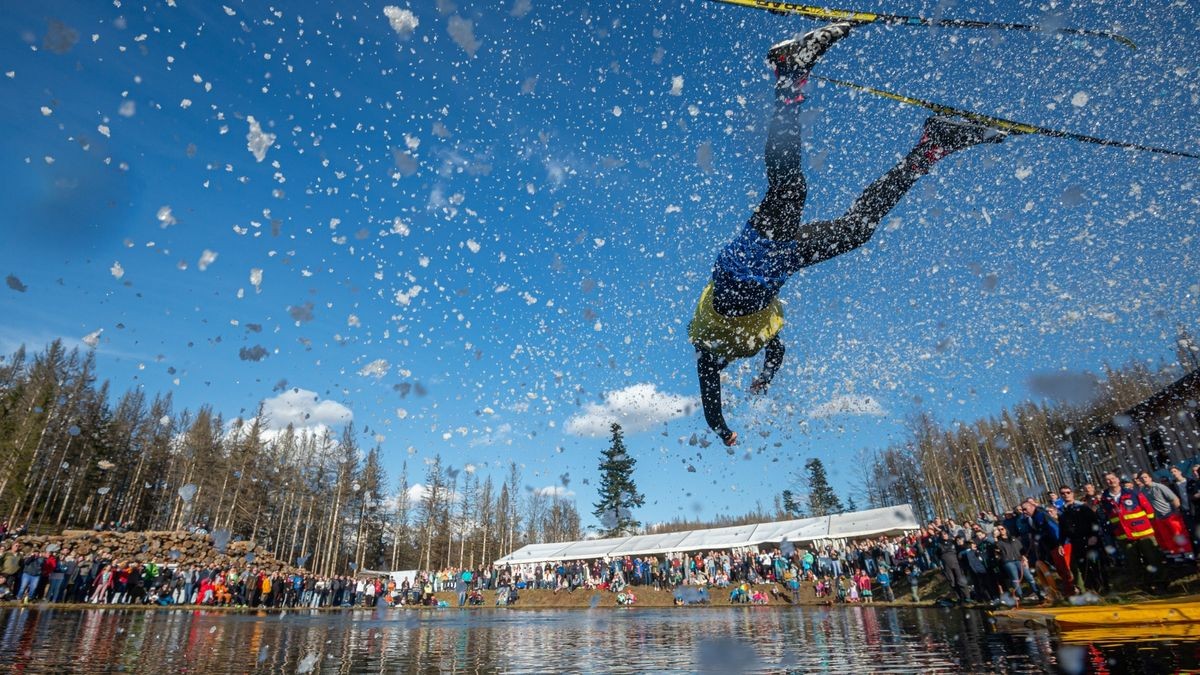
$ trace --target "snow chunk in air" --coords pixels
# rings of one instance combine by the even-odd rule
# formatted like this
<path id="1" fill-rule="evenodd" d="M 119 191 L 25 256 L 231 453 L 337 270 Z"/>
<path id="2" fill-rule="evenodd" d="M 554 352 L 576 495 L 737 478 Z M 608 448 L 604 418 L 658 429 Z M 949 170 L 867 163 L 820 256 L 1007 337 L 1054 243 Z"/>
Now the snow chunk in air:
<path id="1" fill-rule="evenodd" d="M 388 20 L 390 26 L 395 33 L 402 38 L 407 38 L 411 36 L 419 25 L 419 21 L 412 11 L 392 5 L 383 7 L 383 14 Z"/>
<path id="2" fill-rule="evenodd" d="M 472 59 L 482 43 L 475 37 L 474 30 L 474 22 L 456 15 L 449 18 L 447 29 L 449 34 L 455 43 L 465 51 Z"/>
<path id="3" fill-rule="evenodd" d="M 209 266 L 217 259 L 219 253 L 208 249 L 204 249 L 198 261 L 197 267 L 201 271 L 206 271 Z"/>
<path id="4" fill-rule="evenodd" d="M 105 329 L 101 328 L 93 332 L 86 335 L 81 339 L 83 343 L 92 348 L 98 347 L 101 335 Z"/>
<path id="5" fill-rule="evenodd" d="M 386 376 L 390 369 L 390 365 L 387 360 L 381 358 L 373 361 L 362 367 L 358 372 L 359 375 L 380 378 Z"/>
<path id="6" fill-rule="evenodd" d="M 177 219 L 173 216 L 172 209 L 168 204 L 159 208 L 156 214 L 156 218 L 160 223 L 160 227 L 165 228 L 177 224 Z"/>
<path id="7" fill-rule="evenodd" d="M 247 148 L 255 157 L 257 162 L 261 162 L 265 159 L 267 151 L 274 142 L 276 138 L 274 134 L 264 132 L 256 119 L 252 116 L 248 116 L 247 119 L 249 126 L 249 130 L 247 134 Z"/>
<path id="8" fill-rule="evenodd" d="M 887 413 L 877 400 L 869 396 L 849 394 L 835 397 L 810 411 L 809 416 L 813 418 L 827 418 L 837 415 L 885 416 Z"/>

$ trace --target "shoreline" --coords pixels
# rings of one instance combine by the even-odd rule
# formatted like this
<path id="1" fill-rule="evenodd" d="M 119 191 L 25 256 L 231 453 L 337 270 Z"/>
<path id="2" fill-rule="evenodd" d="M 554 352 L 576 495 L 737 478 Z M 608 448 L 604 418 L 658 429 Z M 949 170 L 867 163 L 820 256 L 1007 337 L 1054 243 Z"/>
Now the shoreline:
<path id="1" fill-rule="evenodd" d="M 878 605 L 888 607 L 933 608 L 938 606 L 934 600 L 915 603 L 910 600 L 893 602 L 855 603 L 835 603 L 812 597 L 802 597 L 799 601 L 789 602 L 770 591 L 779 589 L 770 585 L 759 585 L 751 588 L 765 593 L 771 598 L 767 604 L 729 603 L 727 593 L 710 591 L 710 602 L 675 605 L 673 591 L 647 588 L 632 588 L 638 600 L 635 605 L 618 605 L 617 594 L 611 591 L 579 589 L 573 592 L 545 590 L 519 590 L 519 599 L 514 605 L 495 605 L 495 591 L 484 591 L 485 602 L 480 605 L 466 605 L 460 609 L 585 609 L 612 608 L 628 609 L 649 608 L 696 608 L 744 607 L 795 608 L 801 607 L 822 608 Z M 44 601 L 25 603 L 12 601 L 0 603 L 0 609 L 36 608 L 42 610 L 60 609 L 74 611 L 95 609 L 173 611 L 207 611 L 237 613 L 260 612 L 274 614 L 292 612 L 340 612 L 383 609 L 420 610 L 458 609 L 456 592 L 438 592 L 433 595 L 439 602 L 444 601 L 448 606 L 417 605 L 332 607 L 261 607 L 180 604 L 176 605 L 134 604 L 50 603 Z"/>
<path id="2" fill-rule="evenodd" d="M 927 597 L 932 599 L 914 602 L 906 596 L 893 602 L 879 601 L 872 602 L 840 603 L 817 598 L 809 594 L 795 602 L 787 602 L 779 594 L 772 595 L 771 590 L 779 590 L 769 584 L 753 587 L 764 592 L 770 597 L 767 604 L 730 603 L 726 593 L 710 591 L 710 602 L 675 606 L 673 591 L 633 588 L 638 601 L 633 605 L 618 605 L 616 593 L 605 590 L 578 590 L 574 592 L 556 592 L 548 590 L 521 590 L 518 602 L 511 605 L 498 606 L 494 603 L 495 591 L 484 591 L 485 602 L 481 605 L 468 605 L 458 608 L 456 592 L 434 593 L 435 599 L 449 603 L 445 607 L 418 605 L 331 607 L 264 607 L 197 605 L 50 603 L 42 601 L 28 603 L 0 602 L 0 609 L 34 608 L 43 611 L 52 610 L 77 611 L 98 610 L 151 611 L 197 611 L 236 614 L 332 613 L 385 609 L 412 610 L 492 610 L 585 609 L 694 608 L 801 608 L 824 609 L 862 607 L 922 609 L 972 609 L 988 611 L 1014 608 L 983 603 L 970 603 L 948 607 L 940 603 L 942 595 L 931 592 Z M 1140 599 L 1106 595 L 1098 605 L 1119 605 Z M 1068 606 L 1068 603 L 1021 604 L 1020 608 Z M 1188 595 L 1182 592 L 1154 598 L 1165 600 Z"/>

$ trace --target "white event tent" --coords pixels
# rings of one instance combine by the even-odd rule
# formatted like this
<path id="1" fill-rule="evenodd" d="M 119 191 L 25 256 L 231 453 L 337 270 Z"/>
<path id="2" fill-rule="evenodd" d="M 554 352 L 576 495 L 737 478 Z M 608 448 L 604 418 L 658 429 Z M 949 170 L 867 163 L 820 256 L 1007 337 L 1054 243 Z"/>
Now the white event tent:
<path id="1" fill-rule="evenodd" d="M 496 561 L 496 565 L 512 565 L 601 558 L 665 554 L 681 552 L 734 549 L 786 541 L 794 543 L 857 538 L 901 533 L 920 529 L 911 505 L 901 505 L 828 516 L 659 534 L 528 545 Z"/>

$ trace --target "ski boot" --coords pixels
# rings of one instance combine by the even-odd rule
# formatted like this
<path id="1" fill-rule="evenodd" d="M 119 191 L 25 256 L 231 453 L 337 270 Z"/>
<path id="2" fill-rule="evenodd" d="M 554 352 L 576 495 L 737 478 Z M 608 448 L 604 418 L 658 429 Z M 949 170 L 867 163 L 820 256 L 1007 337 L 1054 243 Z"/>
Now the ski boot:
<path id="1" fill-rule="evenodd" d="M 813 30 L 801 36 L 795 36 L 774 45 L 768 50 L 767 60 L 775 69 L 776 77 L 785 78 L 798 82 L 804 81 L 820 56 L 834 43 L 848 34 L 852 26 L 850 22 L 836 22 Z"/>
<path id="2" fill-rule="evenodd" d="M 1005 132 L 962 118 L 936 114 L 925 119 L 922 137 L 912 152 L 914 168 L 926 172 L 938 161 L 952 153 L 977 144 L 986 143 L 1000 143 L 1009 135 Z"/>

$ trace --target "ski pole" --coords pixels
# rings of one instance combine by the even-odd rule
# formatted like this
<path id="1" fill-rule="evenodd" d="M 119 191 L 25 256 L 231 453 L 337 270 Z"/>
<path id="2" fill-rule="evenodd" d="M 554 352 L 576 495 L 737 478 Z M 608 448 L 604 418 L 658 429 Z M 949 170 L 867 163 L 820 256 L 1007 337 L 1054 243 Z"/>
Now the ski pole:
<path id="1" fill-rule="evenodd" d="M 1003 131 L 1016 134 L 1035 134 L 1073 140 L 1100 145 L 1118 147 L 1175 156 L 1200 159 L 1200 155 L 1169 149 L 1101 138 L 1043 127 L 978 113 L 847 81 L 814 75 L 810 75 L 814 79 L 868 93 L 907 104 L 926 108 L 936 113 L 957 116 Z"/>

